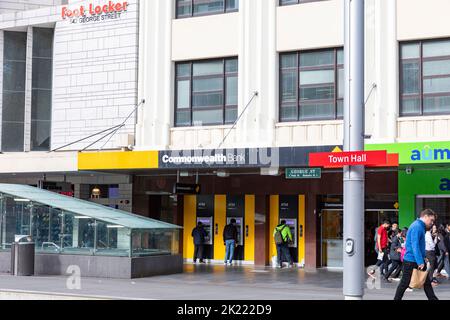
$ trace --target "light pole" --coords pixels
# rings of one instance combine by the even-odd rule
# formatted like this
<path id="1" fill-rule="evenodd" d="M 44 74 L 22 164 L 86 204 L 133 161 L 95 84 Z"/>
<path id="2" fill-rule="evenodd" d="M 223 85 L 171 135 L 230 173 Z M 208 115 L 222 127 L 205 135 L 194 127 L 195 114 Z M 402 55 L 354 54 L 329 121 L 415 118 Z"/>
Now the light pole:
<path id="1" fill-rule="evenodd" d="M 345 0 L 345 44 L 344 48 L 345 62 L 344 128 L 344 151 L 364 151 L 364 145 L 364 17 L 364 0 Z M 364 201 L 365 168 L 361 166 L 346 166 L 343 171 L 344 181 L 344 240 L 343 265 L 344 269 L 343 284 L 343 292 L 346 300 L 362 300 L 364 293 Z"/>

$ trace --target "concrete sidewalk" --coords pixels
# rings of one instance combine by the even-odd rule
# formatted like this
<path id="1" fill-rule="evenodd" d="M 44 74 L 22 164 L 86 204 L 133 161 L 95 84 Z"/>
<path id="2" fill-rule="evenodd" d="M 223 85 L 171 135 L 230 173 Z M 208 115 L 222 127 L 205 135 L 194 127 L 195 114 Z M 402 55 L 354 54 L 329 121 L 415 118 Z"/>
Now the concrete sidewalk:
<path id="1" fill-rule="evenodd" d="M 342 300 L 342 272 L 336 271 L 319 270 L 310 272 L 300 269 L 281 269 L 246 267 L 235 267 L 204 265 L 185 265 L 185 272 L 182 274 L 141 279 L 127 280 L 87 278 L 81 278 L 81 288 L 77 290 L 69 290 L 66 284 L 69 277 L 13 277 L 9 275 L 0 275 L 0 299 L 146 299 L 179 300 L 266 300 L 270 299 L 279 300 Z M 399 282 L 387 283 L 382 282 L 379 289 L 366 290 L 365 300 L 392 300 Z M 446 280 L 434 289 L 439 299 L 450 300 L 450 281 Z M 422 300 L 426 299 L 423 289 L 405 293 L 405 300 Z"/>

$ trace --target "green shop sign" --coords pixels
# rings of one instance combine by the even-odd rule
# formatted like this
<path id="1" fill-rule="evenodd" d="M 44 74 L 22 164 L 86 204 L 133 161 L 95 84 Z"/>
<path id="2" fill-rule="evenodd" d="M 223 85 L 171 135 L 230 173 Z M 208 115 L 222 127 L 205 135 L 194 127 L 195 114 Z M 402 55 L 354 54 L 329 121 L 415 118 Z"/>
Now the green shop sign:
<path id="1" fill-rule="evenodd" d="M 287 168 L 285 171 L 285 175 L 286 179 L 320 179 L 321 177 L 321 168 Z"/>
<path id="2" fill-rule="evenodd" d="M 450 142 L 424 142 L 422 143 L 408 143 L 386 144 L 372 144 L 365 147 L 366 151 L 377 150 L 386 150 L 390 153 L 399 153 L 399 164 L 423 164 L 446 163 L 450 163 Z"/>

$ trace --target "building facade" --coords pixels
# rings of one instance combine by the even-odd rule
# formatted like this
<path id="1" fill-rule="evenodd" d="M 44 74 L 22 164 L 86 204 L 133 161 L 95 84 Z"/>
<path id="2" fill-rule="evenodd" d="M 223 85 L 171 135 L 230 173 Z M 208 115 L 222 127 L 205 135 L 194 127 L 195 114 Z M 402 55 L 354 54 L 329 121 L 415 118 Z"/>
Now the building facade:
<path id="1" fill-rule="evenodd" d="M 323 169 L 321 175 L 305 179 L 291 179 L 288 168 L 308 168 L 308 154 L 315 152 L 330 152 L 343 146 L 344 48 L 344 0 L 268 0 L 187 0 L 117 1 L 93 0 L 53 3 L 37 8 L 27 6 L 9 7 L 9 1 L 0 1 L 0 44 L 3 48 L 0 94 L 2 108 L 0 170 L 2 182 L 50 185 L 63 182 L 71 184 L 75 196 L 91 198 L 95 188 L 102 190 L 103 200 L 91 200 L 181 225 L 184 229 L 180 247 L 187 261 L 192 260 L 193 246 L 190 232 L 199 220 L 204 222 L 209 232 L 207 256 L 214 263 L 224 259 L 222 229 L 232 217 L 238 220 L 241 232 L 235 259 L 243 263 L 263 265 L 270 264 L 275 253 L 272 230 L 282 220 L 289 222 L 295 236 L 290 251 L 299 265 L 309 267 L 340 267 L 342 263 L 342 170 Z M 402 227 L 408 225 L 422 207 L 433 207 L 440 214 L 442 223 L 449 219 L 448 160 L 450 156 L 450 73 L 448 66 L 450 47 L 450 27 L 445 16 L 450 4 L 443 0 L 366 0 L 366 79 L 366 145 L 368 150 L 384 150 L 399 154 L 399 167 L 369 168 L 366 175 L 366 264 L 373 261 L 373 231 L 382 219 L 399 220 Z M 201 191 L 188 194 L 173 189 L 177 183 L 200 185 Z"/>

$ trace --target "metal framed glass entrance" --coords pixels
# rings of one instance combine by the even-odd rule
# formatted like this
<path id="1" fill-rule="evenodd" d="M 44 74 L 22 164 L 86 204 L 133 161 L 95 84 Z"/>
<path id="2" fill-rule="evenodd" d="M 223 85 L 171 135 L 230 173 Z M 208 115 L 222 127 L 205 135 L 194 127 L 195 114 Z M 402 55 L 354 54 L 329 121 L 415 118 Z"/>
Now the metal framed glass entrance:
<path id="1" fill-rule="evenodd" d="M 0 184 L 0 249 L 9 251 L 16 235 L 31 235 L 35 241 L 37 253 L 52 253 L 57 254 L 135 257 L 178 254 L 179 248 L 179 231 L 181 227 L 90 202 L 23 185 L 16 185 Z"/>
<path id="2" fill-rule="evenodd" d="M 343 268 L 343 209 L 325 209 L 320 212 L 320 228 L 321 232 L 320 237 L 320 263 L 321 267 L 336 268 Z M 376 261 L 375 245 L 374 238 L 376 228 L 386 219 L 392 222 L 398 222 L 398 210 L 374 209 L 369 209 L 365 211 L 365 265 L 373 265 Z"/>

